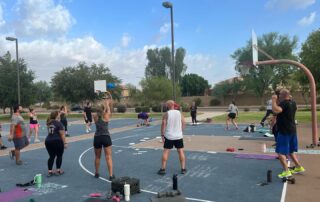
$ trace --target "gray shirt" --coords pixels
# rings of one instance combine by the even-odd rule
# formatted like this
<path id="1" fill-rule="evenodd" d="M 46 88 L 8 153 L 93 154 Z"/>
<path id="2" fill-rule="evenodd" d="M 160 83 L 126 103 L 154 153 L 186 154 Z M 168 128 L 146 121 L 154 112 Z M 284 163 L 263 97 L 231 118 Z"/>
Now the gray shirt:
<path id="1" fill-rule="evenodd" d="M 96 129 L 95 136 L 108 135 L 110 135 L 108 128 L 108 122 L 103 121 L 101 118 L 94 124 L 96 125 Z"/>
<path id="2" fill-rule="evenodd" d="M 25 136 L 26 136 L 26 129 L 23 117 L 20 114 L 19 116 L 14 114 L 13 113 L 11 120 L 11 124 L 15 125 L 14 126 L 14 129 L 13 134 L 14 138 L 21 138 Z"/>
<path id="3" fill-rule="evenodd" d="M 230 104 L 228 109 L 229 113 L 233 113 L 237 114 L 238 110 L 237 106 L 233 105 L 235 104 Z"/>

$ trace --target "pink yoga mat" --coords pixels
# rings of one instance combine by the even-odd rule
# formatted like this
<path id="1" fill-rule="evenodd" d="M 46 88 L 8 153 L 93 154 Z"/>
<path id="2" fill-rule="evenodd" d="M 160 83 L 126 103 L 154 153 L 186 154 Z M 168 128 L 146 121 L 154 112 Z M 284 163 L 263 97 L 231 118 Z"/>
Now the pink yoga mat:
<path id="1" fill-rule="evenodd" d="M 13 202 L 20 199 L 26 198 L 28 196 L 32 195 L 33 192 L 29 190 L 24 191 L 24 188 L 15 188 L 11 190 L 6 192 L 0 192 L 0 201 L 3 202 Z"/>

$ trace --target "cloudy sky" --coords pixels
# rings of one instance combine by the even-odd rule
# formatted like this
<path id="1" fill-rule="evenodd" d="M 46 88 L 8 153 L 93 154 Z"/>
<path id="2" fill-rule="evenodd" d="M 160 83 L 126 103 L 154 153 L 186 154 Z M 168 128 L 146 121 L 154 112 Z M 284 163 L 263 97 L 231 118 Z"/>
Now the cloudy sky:
<path id="1" fill-rule="evenodd" d="M 111 69 L 112 73 L 119 77 L 125 83 L 130 83 L 137 85 L 143 76 L 146 63 L 146 51 L 150 48 L 167 46 L 171 44 L 169 10 L 162 7 L 162 1 L 158 0 L 37 0 L 0 0 L 0 56 L 9 51 L 15 55 L 15 43 L 5 40 L 6 35 L 19 38 L 19 56 L 24 58 L 31 69 L 35 71 L 38 80 L 50 81 L 55 72 L 67 66 L 74 65 L 81 61 L 89 63 L 104 63 Z M 319 0 L 261 0 L 257 1 L 221 0 L 172 0 L 174 7 L 175 33 L 175 47 L 184 47 L 187 51 L 185 62 L 188 66 L 187 73 L 197 73 L 213 84 L 236 75 L 234 64 L 230 56 L 236 49 L 242 47 L 250 37 L 253 28 L 259 37 L 264 33 L 273 32 L 298 36 L 300 44 L 304 42 L 310 32 L 319 28 L 320 22 L 319 17 L 320 5 Z"/>

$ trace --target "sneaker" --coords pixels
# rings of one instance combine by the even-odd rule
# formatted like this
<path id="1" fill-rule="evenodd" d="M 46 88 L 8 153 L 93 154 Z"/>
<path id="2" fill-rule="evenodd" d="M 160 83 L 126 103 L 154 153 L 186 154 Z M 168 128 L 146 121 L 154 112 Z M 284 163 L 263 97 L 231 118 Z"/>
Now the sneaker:
<path id="1" fill-rule="evenodd" d="M 285 178 L 293 176 L 291 175 L 293 174 L 289 171 L 283 171 L 282 173 L 277 176 L 280 178 Z"/>
<path id="2" fill-rule="evenodd" d="M 94 177 L 97 178 L 99 178 L 99 173 L 95 173 Z"/>
<path id="3" fill-rule="evenodd" d="M 290 170 L 292 174 L 297 174 L 305 172 L 305 171 L 304 167 L 300 166 L 301 167 L 295 167 L 294 169 Z"/>
<path id="4" fill-rule="evenodd" d="M 55 173 L 56 176 L 60 176 L 64 174 L 64 171 L 60 169 L 57 169 L 57 171 Z"/>
<path id="5" fill-rule="evenodd" d="M 89 131 L 90 130 L 86 129 L 86 133 L 89 133 Z"/>
<path id="6" fill-rule="evenodd" d="M 183 169 L 181 169 L 181 174 L 185 174 L 187 171 L 185 168 Z"/>
<path id="7" fill-rule="evenodd" d="M 161 168 L 157 173 L 160 175 L 165 175 L 166 173 L 165 169 L 163 169 Z"/>
<path id="8" fill-rule="evenodd" d="M 9 152 L 9 157 L 13 160 L 15 156 L 15 152 L 16 151 L 12 150 L 10 151 Z"/>
<path id="9" fill-rule="evenodd" d="M 4 145 L 3 144 L 0 148 L 2 150 L 4 150 L 8 148 Z"/>
<path id="10" fill-rule="evenodd" d="M 48 172 L 47 177 L 49 177 L 53 176 L 54 173 L 51 171 L 52 172 Z"/>
<path id="11" fill-rule="evenodd" d="M 89 126 L 88 130 L 91 131 L 91 128 Z"/>
<path id="12" fill-rule="evenodd" d="M 16 161 L 16 165 L 22 165 L 24 163 L 20 160 L 18 161 Z"/>
<path id="13" fill-rule="evenodd" d="M 39 139 L 35 139 L 34 141 L 35 143 L 39 143 L 41 141 Z"/>
<path id="14" fill-rule="evenodd" d="M 115 179 L 115 176 L 113 175 L 109 177 L 109 180 L 112 181 Z"/>

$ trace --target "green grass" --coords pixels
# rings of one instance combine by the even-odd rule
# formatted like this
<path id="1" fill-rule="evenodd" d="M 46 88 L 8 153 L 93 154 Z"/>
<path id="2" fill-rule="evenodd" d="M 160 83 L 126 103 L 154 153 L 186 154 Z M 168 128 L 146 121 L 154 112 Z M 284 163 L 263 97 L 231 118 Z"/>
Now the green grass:
<path id="1" fill-rule="evenodd" d="M 236 120 L 237 122 L 242 123 L 256 123 L 256 124 L 260 123 L 260 122 L 262 118 L 265 114 L 265 112 L 241 112 L 240 111 L 239 116 Z M 311 123 L 311 112 L 309 111 L 298 111 L 296 114 L 296 118 L 299 124 L 300 123 Z M 227 115 L 219 115 L 221 116 L 213 117 L 213 121 L 218 123 L 225 122 L 226 118 Z M 320 114 L 318 110 L 317 115 L 318 120 L 320 120 Z"/>
<path id="2" fill-rule="evenodd" d="M 137 118 L 137 113 L 113 113 L 112 118 Z M 81 113 L 75 113 L 71 114 L 68 114 L 67 118 L 74 118 L 79 119 L 83 118 L 83 114 Z M 10 121 L 10 114 L 3 114 L 5 115 L 0 115 L 0 121 Z M 161 118 L 163 114 L 164 113 L 150 113 L 150 117 L 155 118 Z M 41 120 L 45 120 L 48 118 L 49 114 L 38 114 L 38 119 Z M 27 114 L 23 114 L 23 119 L 24 117 L 25 121 L 29 120 L 28 116 Z M 190 115 L 190 113 L 183 113 L 185 117 L 189 117 Z"/>

